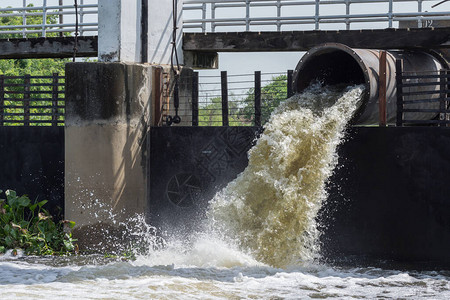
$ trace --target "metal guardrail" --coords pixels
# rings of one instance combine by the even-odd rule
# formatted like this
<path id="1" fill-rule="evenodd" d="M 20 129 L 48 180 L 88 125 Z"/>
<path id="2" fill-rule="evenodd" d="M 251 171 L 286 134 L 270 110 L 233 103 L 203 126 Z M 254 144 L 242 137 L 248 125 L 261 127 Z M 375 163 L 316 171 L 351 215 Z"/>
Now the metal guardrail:
<path id="1" fill-rule="evenodd" d="M 19 36 L 23 38 L 32 37 L 46 37 L 52 33 L 58 33 L 62 36 L 65 32 L 73 35 L 76 29 L 75 16 L 76 12 L 74 0 L 42 0 L 42 5 L 38 6 L 32 4 L 36 1 L 23 0 L 21 7 L 14 7 L 0 8 L 0 18 L 5 18 L 20 24 L 8 25 L 3 25 L 0 22 L 0 35 L 4 35 L 6 38 Z M 79 35 L 86 35 L 86 33 L 96 34 L 98 30 L 98 0 L 77 0 L 79 22 L 78 27 Z"/>
<path id="2" fill-rule="evenodd" d="M 396 75 L 397 97 L 397 126 L 412 125 L 429 125 L 450 126 L 450 89 L 449 85 L 450 81 L 450 70 L 444 69 L 437 72 L 428 72 L 421 74 L 404 72 L 401 70 L 402 64 L 400 60 L 397 60 L 396 65 L 397 72 Z M 411 120 L 405 117 L 405 113 L 420 113 L 430 115 L 436 115 L 437 117 L 427 120 Z M 418 108 L 417 105 L 422 103 L 435 104 L 433 108 Z M 416 90 L 419 86 L 422 90 Z"/>
<path id="3" fill-rule="evenodd" d="M 20 76 L 10 76 L 0 75 L 0 126 L 59 126 L 64 125 L 65 113 L 65 77 L 55 73 L 51 76 L 32 76 L 28 75 Z"/>
<path id="4" fill-rule="evenodd" d="M 261 126 L 267 122 L 273 110 L 278 106 L 280 102 L 293 95 L 292 85 L 293 77 L 293 71 L 288 69 L 287 73 L 264 73 L 255 70 L 254 74 L 238 74 L 230 75 L 226 71 L 222 71 L 219 76 L 199 76 L 199 72 L 194 72 L 190 79 L 192 92 L 188 101 L 191 100 L 192 126 Z"/>
<path id="5" fill-rule="evenodd" d="M 432 11 L 423 11 L 423 3 L 431 1 L 438 3 L 438 0 L 308 0 L 304 1 L 286 0 L 184 0 L 183 9 L 184 13 L 184 29 L 199 29 L 203 32 L 215 32 L 217 27 L 241 26 L 248 32 L 256 27 L 258 31 L 269 26 L 276 26 L 277 31 L 282 31 L 282 26 L 293 25 L 301 25 L 314 24 L 314 30 L 321 30 L 321 24 L 345 24 L 345 29 L 350 31 L 352 23 L 378 23 L 383 22 L 387 24 L 386 28 L 394 28 L 394 22 L 401 21 L 418 21 L 418 27 L 422 27 L 423 22 L 432 21 L 450 20 L 450 11 L 445 9 L 445 5 L 438 6 Z M 368 5 L 363 11 L 372 11 L 368 13 L 350 13 L 355 4 L 363 4 Z M 240 11 L 234 10 L 232 16 L 224 14 L 220 17 L 218 13 L 230 8 L 240 8 Z M 407 3 L 416 5 L 417 9 L 409 12 L 404 12 L 403 6 Z M 200 12 L 201 16 L 196 18 L 186 16 L 188 11 L 195 11 Z M 333 11 L 345 8 L 345 13 L 338 14 Z M 370 6 L 376 4 L 381 5 L 385 7 L 374 9 Z M 312 11 L 308 14 L 293 14 L 294 11 L 304 12 Z M 267 8 L 264 12 L 256 9 Z M 234 17 L 239 15 L 246 15 L 243 17 Z"/>

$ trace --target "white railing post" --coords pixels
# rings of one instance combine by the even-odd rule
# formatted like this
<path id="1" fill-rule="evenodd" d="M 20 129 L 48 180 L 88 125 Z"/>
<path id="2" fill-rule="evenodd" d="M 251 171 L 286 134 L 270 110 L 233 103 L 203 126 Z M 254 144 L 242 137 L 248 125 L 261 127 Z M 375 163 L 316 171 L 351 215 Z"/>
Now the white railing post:
<path id="1" fill-rule="evenodd" d="M 315 17 L 314 15 L 315 23 L 315 30 L 319 30 L 319 20 L 320 6 L 319 8 L 320 4 L 320 0 L 315 0 Z"/>
<path id="2" fill-rule="evenodd" d="M 25 27 L 27 23 L 26 16 L 26 11 L 25 9 L 27 5 L 26 2 L 26 0 L 23 0 L 23 8 L 24 8 L 22 12 L 22 19 L 23 19 L 22 23 L 24 27 L 22 29 L 22 34 L 23 38 L 26 38 L 26 27 Z"/>
<path id="3" fill-rule="evenodd" d="M 205 20 L 206 18 L 207 8 L 206 3 L 202 3 L 202 21 L 201 26 L 203 34 L 204 33 L 206 32 L 206 24 Z"/>
<path id="4" fill-rule="evenodd" d="M 418 16 L 419 14 L 418 18 L 417 23 L 418 21 L 418 28 L 422 28 L 423 27 L 422 20 L 422 16 L 420 14 L 422 11 L 422 0 L 418 0 Z"/>
<path id="5" fill-rule="evenodd" d="M 42 37 L 46 37 L 46 32 L 47 16 L 47 0 L 43 0 L 43 12 L 42 29 Z"/>
<path id="6" fill-rule="evenodd" d="M 215 4 L 213 1 L 211 4 L 211 19 L 215 20 L 215 8 L 216 10 Z M 215 32 L 215 22 L 211 22 L 211 31 L 214 32 Z"/>
<path id="7" fill-rule="evenodd" d="M 389 28 L 392 28 L 393 26 L 393 0 L 389 0 L 389 13 L 388 11 Z"/>
<path id="8" fill-rule="evenodd" d="M 350 14 L 350 8 L 351 0 L 345 0 L 346 10 L 346 17 L 345 22 L 346 26 L 346 30 L 350 30 L 350 22 L 348 17 Z"/>
<path id="9" fill-rule="evenodd" d="M 246 0 L 246 17 L 245 21 L 246 27 L 246 31 L 250 31 L 250 0 Z"/>
<path id="10" fill-rule="evenodd" d="M 281 14 L 281 0 L 277 0 L 277 4 L 276 2 L 277 8 L 277 22 L 276 20 L 277 27 L 277 31 L 280 32 L 281 30 L 281 20 L 280 22 Z"/>
<path id="11" fill-rule="evenodd" d="M 83 4 L 84 6 L 84 0 L 80 0 L 80 4 L 79 15 L 80 24 L 84 24 L 84 9 Z M 83 36 L 83 26 L 80 26 L 80 28 L 79 32 L 80 36 Z"/>

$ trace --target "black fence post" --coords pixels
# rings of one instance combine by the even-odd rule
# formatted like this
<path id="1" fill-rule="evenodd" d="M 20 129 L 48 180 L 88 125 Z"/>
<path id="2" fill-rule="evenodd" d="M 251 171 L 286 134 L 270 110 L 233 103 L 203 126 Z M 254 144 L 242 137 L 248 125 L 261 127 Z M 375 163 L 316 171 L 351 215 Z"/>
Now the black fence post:
<path id="1" fill-rule="evenodd" d="M 199 124 L 199 77 L 199 73 L 197 72 L 193 72 L 192 83 L 192 126 L 198 126 Z"/>
<path id="2" fill-rule="evenodd" d="M 58 107 L 57 109 L 58 103 L 58 94 L 59 96 L 58 89 L 58 85 L 59 81 L 58 78 L 59 74 L 57 73 L 53 73 L 52 84 L 52 126 L 57 126 L 58 124 Z"/>
<path id="3" fill-rule="evenodd" d="M 0 75 L 0 126 L 4 126 L 4 110 L 5 96 L 4 79 L 4 75 Z"/>
<path id="4" fill-rule="evenodd" d="M 403 84 L 403 63 L 401 59 L 396 59 L 395 63 L 396 75 L 396 87 L 397 91 L 396 95 L 397 107 L 396 126 L 401 127 L 403 126 L 403 90 L 402 86 Z"/>
<path id="5" fill-rule="evenodd" d="M 228 99 L 228 92 L 227 75 L 227 71 L 221 71 L 221 86 L 222 106 L 222 125 L 225 126 L 229 126 L 229 121 L 228 116 L 229 118 Z"/>
<path id="6" fill-rule="evenodd" d="M 255 80 L 254 84 L 255 84 L 254 91 L 254 95 L 255 115 L 255 126 L 261 126 L 261 71 L 255 71 Z"/>
<path id="7" fill-rule="evenodd" d="M 288 70 L 287 73 L 287 98 L 289 98 L 293 96 L 294 95 L 293 86 L 293 70 Z"/>
<path id="8" fill-rule="evenodd" d="M 386 81 L 386 55 L 387 55 L 385 50 L 381 50 L 379 54 L 379 78 L 378 82 L 379 90 L 379 126 L 381 127 L 385 127 L 387 123 L 386 104 L 386 86 L 387 88 Z"/>
<path id="9" fill-rule="evenodd" d="M 440 70 L 439 74 L 440 76 L 440 87 L 439 104 L 440 102 L 439 126 L 446 126 L 447 118 L 446 110 L 447 110 L 446 104 L 446 100 L 447 92 L 446 94 L 447 80 L 446 76 L 448 71 L 444 70 Z"/>
<path id="10" fill-rule="evenodd" d="M 24 126 L 30 126 L 30 91 L 31 79 L 29 74 L 28 74 L 24 76 L 24 89 L 23 100 L 24 118 Z"/>

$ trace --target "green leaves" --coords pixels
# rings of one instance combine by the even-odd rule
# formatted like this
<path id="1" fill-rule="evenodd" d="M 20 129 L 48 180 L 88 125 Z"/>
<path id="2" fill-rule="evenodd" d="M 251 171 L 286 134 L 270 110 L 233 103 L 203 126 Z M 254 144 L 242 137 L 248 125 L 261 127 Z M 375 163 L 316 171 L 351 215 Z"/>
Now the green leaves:
<path id="1" fill-rule="evenodd" d="M 42 207 L 49 201 L 45 200 L 39 202 L 31 203 L 30 199 L 26 195 L 18 196 L 16 192 L 8 189 L 5 193 L 7 199 L 0 199 L 0 253 L 4 253 L 6 249 L 23 248 L 26 254 L 41 255 L 56 255 L 69 254 L 74 252 L 75 247 L 73 243 L 75 242 L 70 233 L 64 232 L 64 227 L 74 228 L 75 222 L 66 220 L 56 223 L 53 221 L 51 215 Z"/>
<path id="2" fill-rule="evenodd" d="M 261 116 L 262 124 L 266 123 L 274 109 L 283 101 L 287 99 L 287 76 L 284 75 L 272 77 L 269 83 L 261 88 Z M 243 99 L 230 95 L 231 100 L 229 100 L 229 121 L 230 125 L 247 126 L 254 123 L 255 111 L 255 91 L 253 87 L 246 91 L 246 97 Z M 199 109 L 199 126 L 222 126 L 222 105 L 220 97 L 215 97 L 208 100 L 208 104 L 202 105 Z"/>

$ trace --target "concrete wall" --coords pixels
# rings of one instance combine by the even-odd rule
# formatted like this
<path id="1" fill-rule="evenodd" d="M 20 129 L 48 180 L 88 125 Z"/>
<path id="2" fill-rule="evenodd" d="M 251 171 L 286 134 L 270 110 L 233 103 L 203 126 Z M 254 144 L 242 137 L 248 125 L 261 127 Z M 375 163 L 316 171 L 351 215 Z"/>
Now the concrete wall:
<path id="1" fill-rule="evenodd" d="M 137 214 L 147 214 L 149 210 L 149 177 L 149 137 L 148 133 L 153 121 L 155 104 L 158 98 L 168 98 L 171 108 L 168 112 L 173 116 L 173 81 L 170 77 L 171 69 L 166 66 L 130 63 L 101 63 L 67 63 L 66 68 L 65 176 L 65 218 L 76 222 L 77 226 L 74 232 L 82 248 L 95 248 L 98 243 L 108 244 L 108 239 L 117 234 L 119 222 L 124 222 Z M 180 107 L 181 125 L 191 125 L 191 69 L 181 71 L 180 86 Z M 161 89 L 157 84 L 156 78 L 157 70 L 166 75 L 166 86 Z"/>
<path id="2" fill-rule="evenodd" d="M 149 0 L 148 21 L 149 19 L 148 46 L 148 63 L 166 64 L 170 64 L 170 59 L 172 47 L 171 43 L 172 39 L 172 31 L 173 27 L 172 20 L 173 17 L 172 12 L 172 1 Z M 178 0 L 178 19 L 177 21 L 178 27 L 176 43 L 176 48 L 178 52 L 178 56 L 181 64 L 183 64 L 182 37 L 182 0 Z"/>
<path id="3" fill-rule="evenodd" d="M 170 116 L 175 116 L 174 99 L 174 93 L 175 81 L 172 75 L 171 67 L 166 65 L 162 66 L 155 65 L 154 77 L 153 84 L 155 88 L 161 88 L 161 93 L 153 93 L 152 103 L 155 104 L 152 113 L 152 126 L 160 126 L 167 125 L 163 122 L 168 114 Z M 179 84 L 179 105 L 178 114 L 182 121 L 178 124 L 172 124 L 172 126 L 192 126 L 192 83 L 193 69 L 181 67 L 180 71 Z M 160 83 L 158 81 L 156 69 L 160 69 L 161 78 L 159 79 Z M 160 106 L 161 115 L 157 115 L 156 106 Z M 160 84 L 160 87 L 156 87 Z"/>
<path id="4" fill-rule="evenodd" d="M 141 12 L 140 1 L 104 0 L 99 0 L 99 43 L 98 56 L 100 61 L 111 62 L 117 61 L 128 62 L 141 62 Z"/>
<path id="5" fill-rule="evenodd" d="M 98 53 L 99 61 L 108 62 L 138 62 L 160 64 L 169 64 L 171 56 L 172 44 L 171 46 L 173 24 L 172 20 L 173 14 L 172 1 L 148 0 L 148 6 L 147 19 L 142 20 L 142 1 L 118 0 L 99 0 L 99 44 Z M 180 62 L 183 63 L 183 56 L 181 47 L 182 9 L 182 1 L 178 0 L 178 32 L 176 45 Z M 142 52 L 147 48 L 147 61 L 142 61 Z M 149 32 L 143 34 L 141 29 L 146 27 Z M 143 27 L 141 22 L 147 22 L 147 26 Z M 143 41 L 146 45 L 142 45 Z"/>
<path id="6" fill-rule="evenodd" d="M 98 242 L 99 237 L 86 232 L 97 230 L 100 235 L 100 228 L 114 227 L 115 222 L 123 221 L 136 213 L 144 213 L 147 208 L 147 133 L 150 115 L 152 84 L 152 66 L 135 64 L 115 63 L 68 63 L 66 67 L 66 89 L 65 166 L 65 217 L 76 222 L 78 231 L 73 232 L 80 240 L 81 246 Z"/>

